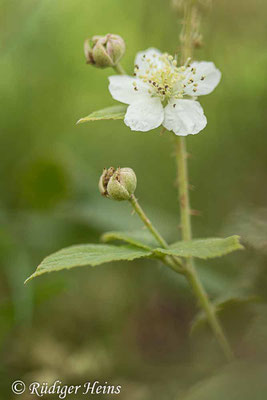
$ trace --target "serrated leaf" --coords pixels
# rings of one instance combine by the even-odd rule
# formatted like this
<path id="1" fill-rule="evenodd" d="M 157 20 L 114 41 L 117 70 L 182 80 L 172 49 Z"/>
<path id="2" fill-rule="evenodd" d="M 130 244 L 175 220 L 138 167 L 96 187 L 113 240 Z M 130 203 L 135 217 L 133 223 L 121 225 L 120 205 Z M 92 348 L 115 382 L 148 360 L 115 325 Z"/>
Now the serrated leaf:
<path id="1" fill-rule="evenodd" d="M 118 105 L 114 106 L 108 107 L 107 108 L 93 112 L 87 116 L 82 118 L 77 121 L 77 124 L 93 121 L 104 120 L 119 120 L 124 119 L 124 118 L 128 105 Z"/>
<path id="2" fill-rule="evenodd" d="M 101 241 L 105 242 L 116 241 L 116 240 L 125 242 L 132 245 L 148 250 L 150 250 L 156 247 L 157 243 L 153 236 L 146 230 L 138 230 L 134 231 L 127 231 L 123 232 L 113 231 L 104 233 L 101 237 Z"/>
<path id="3" fill-rule="evenodd" d="M 224 239 L 218 238 L 197 239 L 189 241 L 181 241 L 170 245 L 169 249 L 155 249 L 158 253 L 182 257 L 194 257 L 203 259 L 214 258 L 222 256 L 234 251 L 239 250 L 244 248 L 240 243 L 239 236 L 235 235 Z"/>
<path id="4" fill-rule="evenodd" d="M 228 311 L 229 310 L 239 308 L 248 305 L 257 303 L 261 301 L 259 297 L 260 296 L 247 296 L 245 297 L 231 297 L 226 299 L 222 301 L 218 301 L 214 303 L 214 307 L 215 311 L 218 316 L 221 316 L 224 311 Z M 206 314 L 202 311 L 200 311 L 195 317 L 191 325 L 190 333 L 193 334 L 207 323 L 207 318 Z"/>
<path id="5" fill-rule="evenodd" d="M 138 258 L 145 257 L 149 257 L 152 253 L 151 251 L 127 245 L 121 246 L 98 244 L 86 244 L 82 245 L 77 245 L 65 248 L 58 251 L 45 258 L 37 268 L 35 272 L 25 281 L 25 283 L 33 278 L 46 273 L 65 269 L 69 269 L 81 266 L 94 266 L 109 262 L 118 261 L 131 261 Z"/>

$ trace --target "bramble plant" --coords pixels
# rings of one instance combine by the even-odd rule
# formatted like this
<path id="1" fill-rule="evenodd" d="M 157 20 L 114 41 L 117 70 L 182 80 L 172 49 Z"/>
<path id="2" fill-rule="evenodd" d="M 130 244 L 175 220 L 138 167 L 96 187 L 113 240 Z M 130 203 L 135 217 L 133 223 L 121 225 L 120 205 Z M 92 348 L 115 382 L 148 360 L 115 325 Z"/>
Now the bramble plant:
<path id="1" fill-rule="evenodd" d="M 137 181 L 134 171 L 130 168 L 105 168 L 99 182 L 100 193 L 107 198 L 119 201 L 128 201 L 147 229 L 133 232 L 108 232 L 103 235 L 101 244 L 87 244 L 77 245 L 63 249 L 45 258 L 27 281 L 45 273 L 82 266 L 94 266 L 109 262 L 124 260 L 131 261 L 140 258 L 158 259 L 162 264 L 185 277 L 191 287 L 196 299 L 228 361 L 235 357 L 216 313 L 220 308 L 220 303 L 212 304 L 200 280 L 194 264 L 194 258 L 205 259 L 218 257 L 243 248 L 238 237 L 196 239 L 192 238 L 186 144 L 184 136 L 197 134 L 205 128 L 207 120 L 200 104 L 197 100 L 198 96 L 210 94 L 220 82 L 221 74 L 212 62 L 200 61 L 192 61 L 193 49 L 201 46 L 202 40 L 199 30 L 198 0 L 174 0 L 173 5 L 179 12 L 182 8 L 184 14 L 182 31 L 180 37 L 181 44 L 179 53 L 174 57 L 153 48 L 139 52 L 136 57 L 133 76 L 127 75 L 119 62 L 125 52 L 125 41 L 118 35 L 95 36 L 91 39 L 86 40 L 84 50 L 87 63 L 99 68 L 113 68 L 117 75 L 109 76 L 109 90 L 113 98 L 123 104 L 113 106 L 94 112 L 78 121 L 80 123 L 98 120 L 109 120 L 124 119 L 125 124 L 135 131 L 148 131 L 161 126 L 173 136 L 177 166 L 177 182 L 179 190 L 180 220 L 182 239 L 169 245 L 146 215 L 135 196 Z M 120 241 L 124 244 L 108 244 L 114 241 Z"/>

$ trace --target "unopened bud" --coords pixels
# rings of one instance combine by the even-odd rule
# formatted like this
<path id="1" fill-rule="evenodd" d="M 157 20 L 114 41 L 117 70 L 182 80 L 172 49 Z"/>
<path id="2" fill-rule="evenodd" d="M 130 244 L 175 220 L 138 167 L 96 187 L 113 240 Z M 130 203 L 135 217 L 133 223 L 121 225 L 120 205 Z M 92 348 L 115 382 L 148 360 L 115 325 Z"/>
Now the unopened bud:
<path id="1" fill-rule="evenodd" d="M 131 196 L 135 191 L 137 183 L 136 176 L 134 172 L 131 168 L 119 168 L 116 170 L 112 167 L 108 169 L 104 169 L 103 173 L 100 178 L 99 183 L 99 190 L 102 195 L 111 199 L 120 201 L 125 200 L 129 200 Z"/>
<path id="2" fill-rule="evenodd" d="M 124 54 L 125 52 L 125 43 L 123 39 L 118 35 L 112 34 L 108 34 L 104 36 L 94 36 L 90 39 L 87 39 L 84 44 L 84 51 L 87 63 L 95 66 L 101 68 L 112 67 L 116 66 Z"/>

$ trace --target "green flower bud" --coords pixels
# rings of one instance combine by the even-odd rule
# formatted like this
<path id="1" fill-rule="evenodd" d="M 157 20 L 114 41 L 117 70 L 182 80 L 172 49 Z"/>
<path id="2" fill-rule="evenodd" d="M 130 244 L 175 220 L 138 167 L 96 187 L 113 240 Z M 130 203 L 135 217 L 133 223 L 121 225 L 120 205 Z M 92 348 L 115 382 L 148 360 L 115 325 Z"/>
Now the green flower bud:
<path id="1" fill-rule="evenodd" d="M 135 191 L 137 183 L 136 176 L 134 172 L 131 168 L 119 168 L 116 170 L 112 167 L 108 169 L 104 169 L 103 173 L 100 178 L 99 183 L 99 190 L 102 195 L 111 199 L 120 201 L 125 200 L 129 200 L 131 196 Z"/>
<path id="2" fill-rule="evenodd" d="M 125 43 L 123 39 L 118 35 L 112 34 L 108 34 L 104 36 L 94 36 L 90 39 L 87 39 L 84 44 L 84 51 L 87 63 L 95 66 L 100 68 L 113 67 L 117 65 L 119 61 L 125 53 Z"/>

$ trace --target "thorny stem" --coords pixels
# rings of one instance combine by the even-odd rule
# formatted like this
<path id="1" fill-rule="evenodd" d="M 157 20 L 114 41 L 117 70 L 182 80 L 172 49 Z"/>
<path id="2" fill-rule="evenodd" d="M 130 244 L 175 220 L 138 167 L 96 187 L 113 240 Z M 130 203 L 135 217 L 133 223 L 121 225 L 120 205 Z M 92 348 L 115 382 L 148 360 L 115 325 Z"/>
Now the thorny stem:
<path id="1" fill-rule="evenodd" d="M 177 182 L 179 189 L 179 195 L 180 211 L 181 219 L 182 239 L 186 241 L 192 239 L 191 225 L 189 191 L 188 175 L 187 160 L 186 143 L 184 137 L 175 137 L 175 151 L 177 167 Z"/>
<path id="2" fill-rule="evenodd" d="M 185 0 L 184 3 L 184 14 L 183 29 L 181 35 L 181 40 L 182 44 L 181 53 L 182 54 L 181 65 L 184 65 L 188 59 L 192 56 L 192 39 L 191 35 L 192 35 L 191 29 L 192 25 L 192 16 L 193 10 L 194 0 Z"/>
<path id="3" fill-rule="evenodd" d="M 191 227 L 189 189 L 188 177 L 187 158 L 186 143 L 184 137 L 179 136 L 175 138 L 175 149 L 177 168 L 177 181 L 179 189 L 179 197 L 181 221 L 182 240 L 188 241 L 192 239 L 192 231 Z M 221 347 L 228 361 L 233 361 L 234 355 L 221 326 L 213 306 L 210 302 L 206 291 L 199 278 L 192 258 L 186 259 L 185 274 L 200 305 L 205 312 L 208 320 L 217 340 Z M 185 63 L 188 58 L 192 56 L 192 37 L 191 33 L 192 27 L 192 13 L 194 0 L 186 0 L 184 6 L 185 7 L 184 14 L 183 40 L 182 45 L 182 63 Z"/>
<path id="4" fill-rule="evenodd" d="M 167 249 L 168 249 L 168 245 L 164 238 L 161 235 L 146 215 L 144 211 L 141 207 L 138 201 L 134 195 L 131 195 L 130 199 L 129 200 L 134 210 L 138 215 L 148 229 L 162 248 Z M 162 261 L 175 271 L 179 273 L 184 273 L 184 271 L 181 260 L 177 257 L 169 256 L 164 256 L 166 257 L 161 257 Z"/>
<path id="5" fill-rule="evenodd" d="M 123 68 L 119 62 L 118 64 L 113 67 L 114 71 L 120 75 L 125 75 L 126 73 L 124 69 Z"/>
<path id="6" fill-rule="evenodd" d="M 207 318 L 216 338 L 222 349 L 225 355 L 226 359 L 230 362 L 234 360 L 234 355 L 229 343 L 217 318 L 216 313 L 213 306 L 210 302 L 207 294 L 200 280 L 199 279 L 192 260 L 188 260 L 187 269 L 186 275 L 191 285 L 193 291 L 198 299 L 200 305 L 206 313 Z"/>

